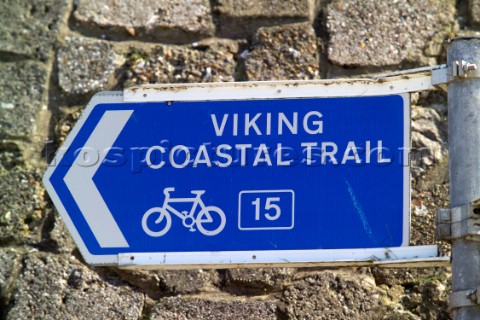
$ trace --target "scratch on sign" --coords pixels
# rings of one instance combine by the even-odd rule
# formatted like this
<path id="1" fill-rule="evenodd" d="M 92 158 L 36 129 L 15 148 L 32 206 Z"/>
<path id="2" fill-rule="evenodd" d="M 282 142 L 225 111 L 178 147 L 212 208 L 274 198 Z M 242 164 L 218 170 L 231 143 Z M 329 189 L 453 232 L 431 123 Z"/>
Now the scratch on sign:
<path id="1" fill-rule="evenodd" d="M 365 231 L 370 239 L 371 240 L 377 245 L 377 241 L 366 218 L 365 214 L 358 200 L 350 183 L 346 180 L 345 181 L 349 194 L 357 213 L 361 220 Z"/>

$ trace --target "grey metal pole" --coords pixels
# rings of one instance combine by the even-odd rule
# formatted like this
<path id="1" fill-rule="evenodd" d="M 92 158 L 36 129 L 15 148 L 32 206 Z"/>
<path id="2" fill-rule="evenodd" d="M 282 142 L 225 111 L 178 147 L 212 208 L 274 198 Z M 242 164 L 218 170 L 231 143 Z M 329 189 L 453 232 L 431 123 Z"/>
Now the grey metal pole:
<path id="1" fill-rule="evenodd" d="M 450 193 L 451 208 L 460 207 L 468 204 L 475 200 L 480 198 L 480 79 L 476 77 L 465 77 L 467 78 L 450 82 L 448 86 L 448 109 L 449 143 Z M 457 320 L 480 319 L 480 308 L 477 297 L 478 292 L 476 288 L 480 288 L 480 242 L 459 238 L 452 241 L 452 289 L 451 306 L 453 313 L 453 318 Z M 480 68 L 480 37 L 459 37 L 451 40 L 447 48 L 447 64 L 448 68 L 462 61 L 475 64 Z M 471 305 L 453 303 L 455 293 L 462 293 L 472 301 Z"/>

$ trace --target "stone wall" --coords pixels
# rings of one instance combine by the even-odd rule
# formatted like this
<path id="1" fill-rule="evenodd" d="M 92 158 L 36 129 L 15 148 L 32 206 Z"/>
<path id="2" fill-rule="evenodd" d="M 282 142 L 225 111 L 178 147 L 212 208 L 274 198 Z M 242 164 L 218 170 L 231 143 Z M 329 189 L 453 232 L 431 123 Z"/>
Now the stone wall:
<path id="1" fill-rule="evenodd" d="M 376 268 L 309 269 L 279 268 L 275 269 L 168 271 L 131 271 L 110 267 L 88 267 L 83 261 L 40 182 L 48 161 L 68 133 L 91 96 L 100 90 L 119 90 L 133 84 L 294 79 L 319 79 L 355 76 L 444 63 L 446 53 L 441 43 L 448 37 L 473 33 L 480 24 L 480 1 L 428 0 L 423 1 L 321 0 L 122 0 L 0 0 L 0 319 L 347 319 L 450 319 L 447 302 L 450 285 L 450 268 L 385 270 Z M 412 145 L 422 150 L 412 155 L 412 245 L 433 244 L 435 208 L 448 206 L 448 182 L 446 138 L 446 96 L 441 90 L 412 94 Z M 448 253 L 448 245 L 441 246 Z"/>

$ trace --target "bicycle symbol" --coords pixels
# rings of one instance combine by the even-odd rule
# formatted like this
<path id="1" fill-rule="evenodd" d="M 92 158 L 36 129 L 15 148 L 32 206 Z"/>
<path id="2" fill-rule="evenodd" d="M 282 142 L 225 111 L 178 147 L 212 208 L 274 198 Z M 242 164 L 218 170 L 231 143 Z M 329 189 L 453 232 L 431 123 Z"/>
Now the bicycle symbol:
<path id="1" fill-rule="evenodd" d="M 165 198 L 162 207 L 154 207 L 145 212 L 142 218 L 142 228 L 150 237 L 159 237 L 165 235 L 171 227 L 172 221 L 171 215 L 172 213 L 181 219 L 184 227 L 188 228 L 192 232 L 196 231 L 195 225 L 201 233 L 208 236 L 214 236 L 221 232 L 225 226 L 226 220 L 225 214 L 219 207 L 213 206 L 206 206 L 200 197 L 207 191 L 203 190 L 192 190 L 191 193 L 196 196 L 192 198 L 178 198 L 172 199 L 169 194 L 175 190 L 173 187 L 164 189 Z M 184 211 L 180 212 L 170 205 L 172 203 L 188 203 L 192 201 L 192 207 L 190 212 Z M 165 225 L 158 231 L 154 231 L 149 228 L 147 222 L 152 215 L 155 217 L 158 213 L 158 218 L 154 221 L 155 225 Z M 200 205 L 200 210 L 196 216 L 194 215 Z"/>

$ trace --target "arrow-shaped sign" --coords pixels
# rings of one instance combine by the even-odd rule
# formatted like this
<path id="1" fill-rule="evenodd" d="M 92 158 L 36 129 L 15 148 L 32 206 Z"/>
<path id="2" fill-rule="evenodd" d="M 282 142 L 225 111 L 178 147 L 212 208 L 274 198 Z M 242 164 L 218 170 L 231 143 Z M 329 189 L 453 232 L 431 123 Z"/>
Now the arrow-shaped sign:
<path id="1" fill-rule="evenodd" d="M 95 264 L 117 264 L 121 261 L 164 264 L 185 262 L 167 257 L 194 257 L 192 263 L 222 266 L 248 261 L 265 263 L 283 261 L 306 262 L 326 257 L 324 250 L 353 250 L 351 254 L 340 253 L 347 259 L 375 254 L 387 247 L 399 247 L 408 245 L 409 217 L 409 168 L 406 154 L 409 147 L 409 97 L 404 95 L 370 97 L 322 98 L 312 97 L 312 91 L 299 89 L 297 98 L 276 99 L 280 90 L 257 84 L 253 90 L 265 99 L 235 100 L 235 85 L 228 90 L 224 84 L 218 92 L 211 88 L 205 89 L 205 93 L 215 92 L 211 101 L 186 101 L 192 98 L 189 87 L 178 91 L 178 101 L 140 102 L 124 102 L 122 94 L 108 93 L 94 96 L 63 145 L 65 152 L 59 152 L 44 176 L 46 188 L 87 262 Z"/>

